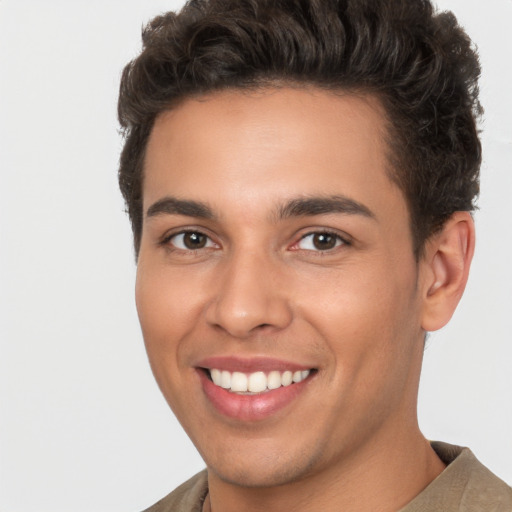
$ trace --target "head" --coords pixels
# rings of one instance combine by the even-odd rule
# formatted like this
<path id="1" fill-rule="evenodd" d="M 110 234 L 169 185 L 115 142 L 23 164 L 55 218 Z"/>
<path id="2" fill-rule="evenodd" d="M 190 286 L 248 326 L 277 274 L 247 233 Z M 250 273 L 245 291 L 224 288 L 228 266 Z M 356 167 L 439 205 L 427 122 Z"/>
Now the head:
<path id="1" fill-rule="evenodd" d="M 450 12 L 436 13 L 428 0 L 376 2 L 365 0 L 280 1 L 258 0 L 198 0 L 188 2 L 179 14 L 170 12 L 151 21 L 143 32 L 143 52 L 125 67 L 120 88 L 119 119 L 125 134 L 125 143 L 120 162 L 119 181 L 132 224 L 135 250 L 138 254 L 142 228 L 142 191 L 145 151 L 151 130 L 158 114 L 173 108 L 185 99 L 221 90 L 312 86 L 329 91 L 371 94 L 378 98 L 386 115 L 390 178 L 398 184 L 408 203 L 415 253 L 419 255 L 426 240 L 456 211 L 472 211 L 479 188 L 478 175 L 482 156 L 475 119 L 481 114 L 477 82 L 480 70 L 477 57 L 467 36 Z"/>
<path id="2" fill-rule="evenodd" d="M 224 482 L 259 487 L 291 483 L 364 460 L 376 460 L 383 450 L 418 433 L 415 411 L 424 335 L 446 324 L 463 291 L 474 244 L 470 212 L 477 189 L 480 147 L 475 126 L 478 65 L 469 41 L 450 14 L 435 14 L 426 1 L 215 1 L 189 2 L 181 13 L 158 17 L 145 29 L 143 53 L 124 70 L 119 110 L 127 138 L 121 159 L 120 182 L 132 220 L 138 261 L 137 306 L 152 369 L 165 396 L 212 471 Z"/>

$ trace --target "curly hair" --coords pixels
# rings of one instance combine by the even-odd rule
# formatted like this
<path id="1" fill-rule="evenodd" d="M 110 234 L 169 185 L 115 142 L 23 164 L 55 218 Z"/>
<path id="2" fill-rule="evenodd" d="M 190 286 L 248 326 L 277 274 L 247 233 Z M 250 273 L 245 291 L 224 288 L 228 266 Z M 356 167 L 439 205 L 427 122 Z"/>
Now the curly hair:
<path id="1" fill-rule="evenodd" d="M 142 230 L 142 192 L 145 150 L 156 116 L 187 98 L 229 88 L 243 89 L 277 87 L 302 84 L 332 91 L 350 91 L 374 94 L 379 98 L 387 113 L 389 128 L 387 139 L 391 171 L 390 176 L 402 190 L 409 208 L 415 255 L 420 255 L 425 242 L 456 211 L 473 211 L 478 193 L 481 152 L 477 123 L 482 111 L 478 98 L 479 60 L 471 41 L 451 12 L 437 13 L 429 0 L 189 0 L 179 13 L 172 12 L 156 17 L 142 31 L 142 53 L 125 67 L 121 80 L 118 113 L 125 140 L 120 159 L 119 182 L 132 225 L 136 255 L 139 249 Z"/>

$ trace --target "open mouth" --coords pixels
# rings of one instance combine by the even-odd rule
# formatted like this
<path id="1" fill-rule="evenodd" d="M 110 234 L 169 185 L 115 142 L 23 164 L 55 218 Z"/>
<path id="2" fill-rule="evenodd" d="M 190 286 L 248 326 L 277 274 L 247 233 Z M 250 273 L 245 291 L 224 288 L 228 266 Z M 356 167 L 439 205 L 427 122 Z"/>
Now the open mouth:
<path id="1" fill-rule="evenodd" d="M 196 367 L 201 382 L 204 395 L 218 413 L 237 422 L 249 423 L 262 421 L 272 418 L 286 407 L 292 407 L 293 403 L 306 393 L 310 383 L 320 370 L 291 362 L 263 357 L 247 359 L 232 357 L 211 357 L 200 362 Z"/>
<path id="2" fill-rule="evenodd" d="M 250 373 L 234 372 L 212 368 L 203 368 L 203 370 L 210 381 L 212 381 L 215 385 L 233 393 L 242 394 L 258 394 L 263 393 L 283 387 L 287 387 L 301 382 L 305 380 L 317 371 L 316 369 L 290 371 L 292 370 L 279 371 L 275 370 L 270 372 L 258 371 Z"/>

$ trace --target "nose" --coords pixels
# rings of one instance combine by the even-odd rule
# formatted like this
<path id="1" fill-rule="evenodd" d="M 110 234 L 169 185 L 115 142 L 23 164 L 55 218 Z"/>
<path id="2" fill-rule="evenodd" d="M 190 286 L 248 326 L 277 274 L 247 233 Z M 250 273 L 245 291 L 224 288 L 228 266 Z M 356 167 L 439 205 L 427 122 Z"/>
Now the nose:
<path id="1" fill-rule="evenodd" d="M 206 319 L 209 324 L 221 329 L 233 336 L 242 339 L 264 330 L 271 332 L 283 329 L 289 325 L 292 319 L 292 313 L 288 299 L 280 278 L 279 264 L 271 261 L 270 257 L 253 254 L 235 254 L 223 263 L 223 269 L 217 276 L 214 299 L 210 303 L 206 312 Z"/>

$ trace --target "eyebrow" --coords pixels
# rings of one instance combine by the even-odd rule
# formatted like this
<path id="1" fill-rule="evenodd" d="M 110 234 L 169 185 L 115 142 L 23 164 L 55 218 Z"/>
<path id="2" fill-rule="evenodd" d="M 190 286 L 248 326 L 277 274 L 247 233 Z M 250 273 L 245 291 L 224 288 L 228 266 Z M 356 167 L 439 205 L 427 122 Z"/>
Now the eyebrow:
<path id="1" fill-rule="evenodd" d="M 372 219 L 376 218 L 375 214 L 367 207 L 361 203 L 341 195 L 333 195 L 335 196 L 303 197 L 292 199 L 277 208 L 275 217 L 279 220 L 295 217 L 320 215 L 325 214 L 340 213 L 350 215 L 361 215 Z M 172 215 L 181 215 L 191 217 L 206 219 L 215 219 L 216 217 L 211 207 L 205 203 L 191 200 L 184 200 L 168 196 L 157 201 L 149 207 L 146 213 L 146 217 L 155 217 L 163 214 Z"/>
<path id="2" fill-rule="evenodd" d="M 164 214 L 173 215 L 179 215 L 207 219 L 213 219 L 215 216 L 212 209 L 205 203 L 189 200 L 183 200 L 172 197 L 164 197 L 153 204 L 149 207 L 146 213 L 146 217 L 153 217 Z"/>
<path id="3" fill-rule="evenodd" d="M 308 197 L 293 199 L 282 206 L 277 210 L 277 219 L 284 219 L 292 217 L 321 215 L 324 214 L 339 213 L 351 215 L 361 215 L 372 219 L 376 218 L 375 214 L 366 206 L 354 200 L 341 195 L 336 195 L 332 196 Z"/>

